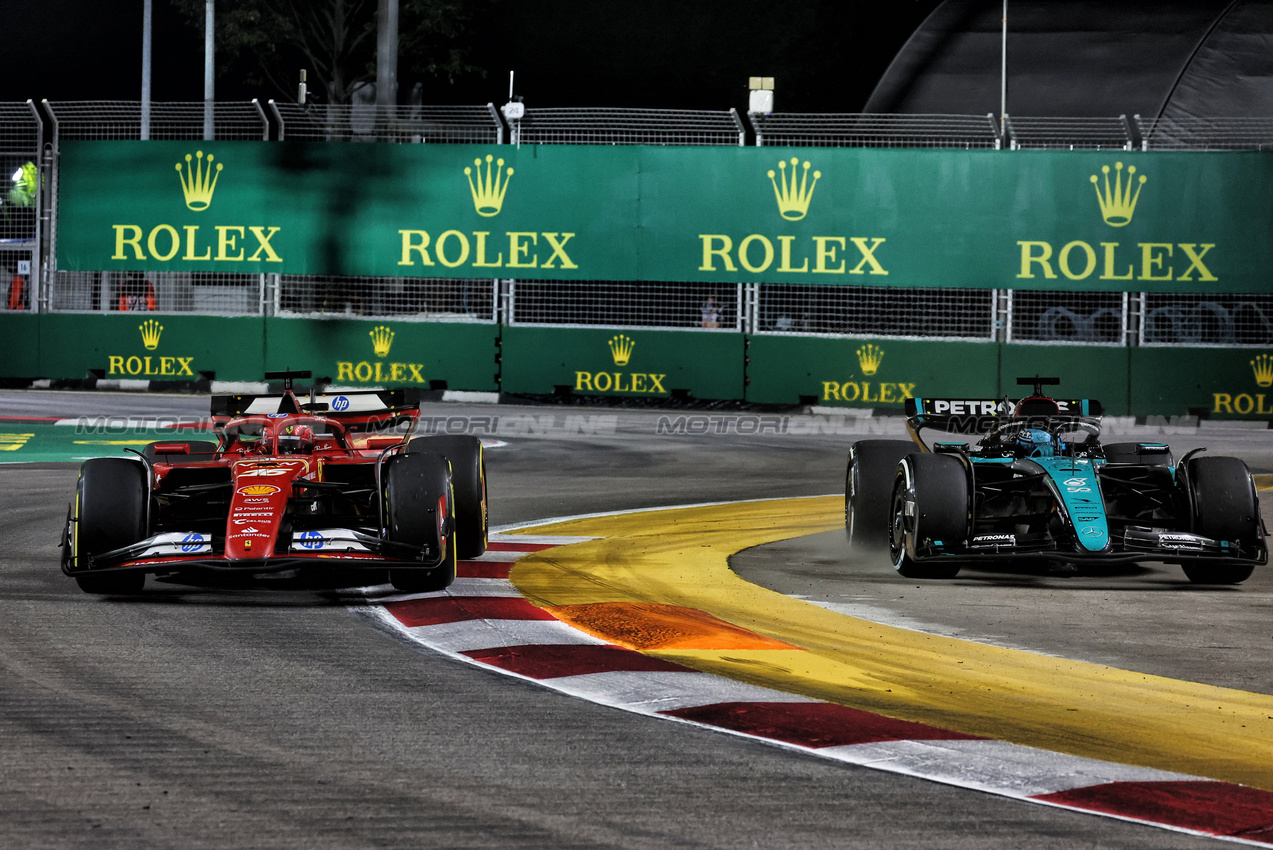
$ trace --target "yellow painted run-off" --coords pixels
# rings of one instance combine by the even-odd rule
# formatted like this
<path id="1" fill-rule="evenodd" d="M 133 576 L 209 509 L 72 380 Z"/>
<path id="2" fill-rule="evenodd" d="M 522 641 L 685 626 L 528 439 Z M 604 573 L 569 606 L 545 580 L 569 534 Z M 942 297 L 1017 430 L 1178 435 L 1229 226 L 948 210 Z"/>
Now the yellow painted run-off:
<path id="1" fill-rule="evenodd" d="M 534 553 L 516 563 L 510 577 L 522 593 L 563 620 L 604 639 L 708 672 L 907 720 L 1059 752 L 1231 781 L 1273 790 L 1273 696 L 1222 688 L 895 628 L 846 616 L 748 583 L 729 570 L 728 556 L 748 547 L 833 529 L 843 523 L 843 498 L 821 497 L 686 508 L 579 519 L 524 530 L 528 533 L 587 536 L 599 539 Z"/>

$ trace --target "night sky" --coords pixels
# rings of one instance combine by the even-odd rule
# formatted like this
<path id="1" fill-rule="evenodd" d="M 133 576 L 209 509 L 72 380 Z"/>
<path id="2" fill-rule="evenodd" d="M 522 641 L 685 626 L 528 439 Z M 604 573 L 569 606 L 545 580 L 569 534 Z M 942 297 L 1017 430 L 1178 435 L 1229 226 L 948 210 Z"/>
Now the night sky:
<path id="1" fill-rule="evenodd" d="M 470 62 L 485 70 L 453 82 L 426 80 L 422 101 L 431 104 L 503 103 L 507 97 L 509 70 L 516 70 L 517 91 L 530 107 L 617 107 L 746 110 L 748 76 L 776 77 L 775 109 L 781 112 L 858 112 L 897 51 L 938 2 L 934 0 L 895 0 L 887 3 L 852 0 L 526 0 L 472 0 L 477 16 L 466 39 Z M 6 47 L 0 69 L 0 101 L 49 100 L 140 100 L 142 0 L 5 0 Z M 198 101 L 203 97 L 202 34 L 180 18 L 167 0 L 154 0 L 153 99 L 157 101 Z M 217 78 L 217 100 L 290 99 L 295 93 L 246 84 L 235 74 Z M 403 71 L 399 87 L 404 98 L 416 80 Z"/>

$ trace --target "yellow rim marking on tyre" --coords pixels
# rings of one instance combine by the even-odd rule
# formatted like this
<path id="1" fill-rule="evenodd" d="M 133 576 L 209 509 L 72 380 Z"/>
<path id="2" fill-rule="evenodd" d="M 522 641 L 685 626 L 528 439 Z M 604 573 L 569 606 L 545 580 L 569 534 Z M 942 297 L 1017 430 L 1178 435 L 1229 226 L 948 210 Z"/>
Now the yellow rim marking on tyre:
<path id="1" fill-rule="evenodd" d="M 512 568 L 511 581 L 533 602 L 592 633 L 631 646 L 632 624 L 607 625 L 597 606 L 619 602 L 640 619 L 643 606 L 658 606 L 662 616 L 678 607 L 763 636 L 795 648 L 743 648 L 727 628 L 720 644 L 697 643 L 638 649 L 696 669 L 904 719 L 1059 752 L 1222 779 L 1273 790 L 1273 696 L 1211 686 L 900 629 L 846 616 L 748 583 L 729 570 L 727 556 L 748 547 L 834 529 L 843 523 L 843 497 L 819 497 L 687 508 L 580 519 L 526 529 L 525 533 L 591 536 L 599 539 L 527 555 Z"/>

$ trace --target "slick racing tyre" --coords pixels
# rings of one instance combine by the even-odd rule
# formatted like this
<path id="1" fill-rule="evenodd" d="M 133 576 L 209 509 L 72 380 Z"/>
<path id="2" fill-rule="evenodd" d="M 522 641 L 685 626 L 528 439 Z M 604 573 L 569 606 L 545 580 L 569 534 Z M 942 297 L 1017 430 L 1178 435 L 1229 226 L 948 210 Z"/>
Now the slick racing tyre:
<path id="1" fill-rule="evenodd" d="M 457 549 L 458 557 L 464 559 L 478 558 L 486 551 L 489 533 L 485 460 L 483 447 L 479 438 L 465 435 L 445 435 L 417 438 L 407 445 L 407 453 L 430 452 L 442 454 L 450 463 L 456 501 L 455 510 L 459 543 Z"/>
<path id="2" fill-rule="evenodd" d="M 83 568 L 92 557 L 138 542 L 147 536 L 148 480 L 145 466 L 139 461 L 123 458 L 91 458 L 83 463 L 77 485 L 75 506 L 67 542 L 69 556 L 77 567 Z M 144 587 L 145 573 L 137 571 L 115 571 L 105 567 L 100 571 L 74 576 L 81 591 L 94 594 L 123 595 L 140 593 Z"/>
<path id="3" fill-rule="evenodd" d="M 406 568 L 390 569 L 390 581 L 396 589 L 408 592 L 432 592 L 444 589 L 454 582 L 457 572 L 457 535 L 455 531 L 455 501 L 448 462 L 441 454 L 416 452 L 393 457 L 388 461 L 385 476 L 386 528 L 389 540 L 420 546 L 443 552 L 443 559 L 440 565 L 432 569 Z"/>
<path id="4" fill-rule="evenodd" d="M 1188 477 L 1193 507 L 1193 532 L 1218 540 L 1239 542 L 1242 553 L 1253 556 L 1260 537 L 1259 506 L 1252 477 L 1245 463 L 1239 459 L 1230 457 L 1199 457 L 1188 462 Z M 1238 584 L 1250 577 L 1254 569 L 1253 565 L 1231 564 L 1219 560 L 1190 563 L 1182 567 L 1191 582 L 1199 584 Z"/>
<path id="5" fill-rule="evenodd" d="M 892 488 L 899 462 L 908 454 L 915 450 L 915 444 L 908 440 L 862 440 L 854 443 L 849 450 L 846 472 L 845 495 L 845 529 L 848 542 L 852 548 L 884 550 L 888 545 Z"/>
<path id="6" fill-rule="evenodd" d="M 956 564 L 917 561 L 914 556 L 920 549 L 934 542 L 956 544 L 965 541 L 969 524 L 969 490 L 966 472 L 960 459 L 947 455 L 909 454 L 900 465 L 896 476 L 892 498 L 889 544 L 890 556 L 895 569 L 902 577 L 925 579 L 948 579 L 956 576 L 961 568 Z"/>

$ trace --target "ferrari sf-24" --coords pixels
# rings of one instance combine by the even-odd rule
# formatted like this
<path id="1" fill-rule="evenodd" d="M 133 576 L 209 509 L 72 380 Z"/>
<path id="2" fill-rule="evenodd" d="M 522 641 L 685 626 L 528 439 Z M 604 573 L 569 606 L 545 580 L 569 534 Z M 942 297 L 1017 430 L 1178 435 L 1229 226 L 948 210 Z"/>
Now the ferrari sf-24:
<path id="1" fill-rule="evenodd" d="M 131 457 L 96 457 L 83 462 L 62 535 L 62 570 L 90 594 L 132 594 L 143 590 L 147 573 L 174 581 L 205 581 L 216 572 L 263 578 L 339 571 L 367 577 L 375 570 L 401 591 L 424 592 L 444 589 L 456 578 L 457 558 L 478 558 L 486 549 L 488 528 L 485 460 L 480 439 L 465 435 L 414 436 L 419 414 L 419 391 L 403 389 L 296 395 L 292 379 L 311 377 L 307 371 L 266 374 L 284 382 L 282 395 L 220 395 L 211 398 L 211 420 L 218 441 L 174 440 L 151 443 Z"/>

